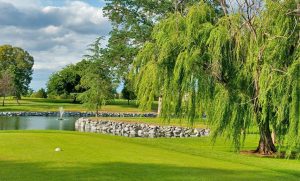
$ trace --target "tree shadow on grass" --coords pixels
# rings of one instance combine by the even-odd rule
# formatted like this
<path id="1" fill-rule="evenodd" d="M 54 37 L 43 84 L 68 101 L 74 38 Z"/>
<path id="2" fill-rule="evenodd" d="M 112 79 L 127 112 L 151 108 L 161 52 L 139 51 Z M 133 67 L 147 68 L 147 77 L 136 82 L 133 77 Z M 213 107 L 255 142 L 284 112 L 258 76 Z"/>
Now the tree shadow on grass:
<path id="1" fill-rule="evenodd" d="M 270 172 L 246 170 L 221 169 L 211 168 L 180 167 L 171 165 L 151 164 L 146 164 L 124 163 L 120 162 L 97 164 L 81 164 L 65 166 L 59 166 L 59 163 L 42 163 L 38 162 L 34 163 L 23 162 L 16 162 L 0 161 L 0 180 L 5 181 L 9 181 L 11 180 L 16 181 L 20 180 L 24 181 L 41 180 L 53 180 L 57 181 L 62 180 L 95 180 L 112 181 L 116 180 L 119 181 L 133 181 L 137 180 L 140 181 L 145 180 L 153 181 L 157 180 L 160 181 L 183 180 L 187 181 L 210 180 L 278 180 L 297 180 L 298 177 L 294 175 L 281 175 L 280 172 Z"/>

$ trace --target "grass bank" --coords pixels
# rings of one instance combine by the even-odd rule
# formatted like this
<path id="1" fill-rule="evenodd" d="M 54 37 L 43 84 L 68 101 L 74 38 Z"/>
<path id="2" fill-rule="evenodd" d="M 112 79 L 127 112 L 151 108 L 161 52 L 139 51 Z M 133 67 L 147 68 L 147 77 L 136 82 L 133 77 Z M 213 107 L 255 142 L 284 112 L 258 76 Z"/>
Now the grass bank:
<path id="1" fill-rule="evenodd" d="M 174 139 L 161 138 L 157 139 L 152 139 L 130 138 L 88 133 L 48 131 L 1 131 L 0 136 L 0 176 L 1 180 L 28 181 L 37 180 L 105 180 L 111 181 L 160 180 L 230 180 L 299 180 L 300 174 L 300 160 L 291 160 L 268 158 L 260 158 L 246 155 L 242 155 L 234 153 L 228 143 L 223 139 L 218 140 L 213 148 L 209 138 L 204 137 L 200 138 Z M 246 141 L 245 149 L 252 149 L 256 147 L 258 137 L 255 135 L 250 135 Z M 64 150 L 61 152 L 54 152 L 55 147 L 60 147 Z"/>
<path id="2" fill-rule="evenodd" d="M 21 104 L 17 104 L 16 100 L 12 98 L 8 98 L 5 102 L 5 106 L 0 105 L 0 111 L 35 111 L 39 112 L 52 111 L 58 111 L 59 107 L 63 107 L 65 111 L 89 111 L 82 104 L 78 103 L 73 103 L 71 99 L 50 99 L 34 98 L 30 98 L 24 97 L 18 102 Z M 101 111 L 108 112 L 150 112 L 148 111 L 144 111 L 140 109 L 139 108 L 135 101 L 130 101 L 130 102 L 129 106 L 127 100 L 119 99 L 115 100 L 107 101 L 107 105 L 103 106 L 101 110 Z M 152 111 L 156 111 L 158 106 L 154 103 Z M 2 100 L 1 96 L 0 100 Z"/>

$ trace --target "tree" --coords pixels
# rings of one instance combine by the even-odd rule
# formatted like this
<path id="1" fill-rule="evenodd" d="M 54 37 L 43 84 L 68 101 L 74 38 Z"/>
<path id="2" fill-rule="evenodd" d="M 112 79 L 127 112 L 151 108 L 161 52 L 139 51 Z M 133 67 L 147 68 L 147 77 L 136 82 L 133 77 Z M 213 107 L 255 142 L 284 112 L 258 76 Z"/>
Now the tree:
<path id="1" fill-rule="evenodd" d="M 14 80 L 12 73 L 11 73 L 7 70 L 5 71 L 3 71 L 0 75 L 0 95 L 3 97 L 2 102 L 2 106 L 6 105 L 5 104 L 5 99 L 7 96 L 12 94 L 14 90 L 14 84 L 13 80 Z"/>
<path id="2" fill-rule="evenodd" d="M 47 98 L 47 91 L 46 93 L 45 89 L 42 88 L 38 90 L 38 91 L 33 93 L 32 96 L 32 97 L 39 98 Z"/>
<path id="3" fill-rule="evenodd" d="M 102 37 L 96 39 L 96 41 L 92 44 L 91 44 L 89 48 L 90 54 L 86 55 L 87 60 L 90 61 L 90 65 L 87 70 L 86 74 L 81 78 L 80 85 L 86 90 L 82 93 L 80 93 L 79 98 L 87 108 L 91 109 L 96 111 L 96 116 L 97 116 L 102 105 L 104 105 L 107 100 L 112 98 L 114 92 L 115 86 L 113 82 L 113 76 L 109 65 L 102 55 L 103 50 L 101 47 L 101 43 Z"/>
<path id="4" fill-rule="evenodd" d="M 72 96 L 73 100 L 73 102 L 76 102 L 77 97 L 77 93 L 78 94 L 85 91 L 85 90 L 80 84 L 80 82 L 82 77 L 86 72 L 86 71 L 90 64 L 90 62 L 86 60 L 83 60 L 74 65 L 72 64 L 65 67 L 61 70 L 51 75 L 48 81 L 47 86 L 48 94 L 51 95 L 60 96 L 64 95 L 68 96 Z"/>
<path id="5" fill-rule="evenodd" d="M 135 96 L 134 90 L 132 86 L 128 80 L 125 80 L 123 89 L 122 90 L 122 96 L 123 98 L 128 100 L 128 104 L 129 106 L 129 101 L 135 99 L 136 99 L 136 94 Z"/>
<path id="6" fill-rule="evenodd" d="M 120 80 L 128 78 L 128 73 L 132 65 L 132 63 L 140 50 L 146 42 L 151 41 L 151 34 L 155 25 L 161 20 L 166 18 L 171 14 L 175 12 L 184 15 L 186 14 L 186 8 L 194 4 L 198 4 L 200 0 L 174 0 L 156 1 L 134 0 L 125 1 L 119 0 L 106 0 L 106 5 L 103 9 L 105 14 L 110 20 L 112 22 L 113 28 L 111 32 L 107 47 L 104 52 L 103 55 L 110 64 L 114 72 Z M 221 4 L 219 0 L 205 0 L 214 10 L 218 16 L 222 16 L 223 12 L 221 10 Z M 158 96 L 161 103 L 161 92 L 156 92 L 156 96 Z"/>
<path id="7" fill-rule="evenodd" d="M 237 11 L 229 11 L 224 8 L 224 16 L 218 16 L 213 8 L 202 1 L 199 5 L 195 5 L 187 9 L 187 15 L 176 13 L 159 23 L 152 32 L 152 40 L 145 44 L 136 58 L 132 72 L 134 76 L 138 99 L 143 107 L 149 107 L 157 92 L 163 91 L 162 113 L 165 118 L 176 115 L 187 119 L 192 123 L 205 112 L 210 123 L 216 126 L 213 137 L 215 138 L 226 133 L 232 140 L 238 151 L 246 136 L 246 132 L 250 125 L 257 125 L 259 130 L 260 138 L 256 152 L 263 154 L 272 154 L 287 145 L 287 157 L 294 151 L 299 150 L 300 140 L 300 78 L 300 63 L 299 32 L 298 19 L 291 12 L 295 10 L 297 5 L 293 0 L 284 1 L 266 1 L 262 7 L 259 1 L 247 1 L 239 6 Z M 277 149 L 273 143 L 271 136 L 271 127 L 277 136 Z"/>
<path id="8" fill-rule="evenodd" d="M 10 45 L 4 45 L 0 46 L 0 71 L 9 70 L 12 72 L 14 80 L 14 96 L 16 96 L 17 100 L 21 98 L 22 95 L 26 95 L 27 91 L 28 91 L 30 82 L 31 82 L 33 69 L 32 71 L 32 69 L 34 62 L 34 60 L 32 56 L 26 51 L 22 49 L 17 47 L 13 47 Z"/>
<path id="9" fill-rule="evenodd" d="M 29 97 L 31 97 L 34 92 L 35 91 L 31 88 L 29 88 L 26 95 L 24 96 Z"/>
<path id="10" fill-rule="evenodd" d="M 105 16 L 109 18 L 112 23 L 113 28 L 111 32 L 107 47 L 104 52 L 103 55 L 108 62 L 110 62 L 110 66 L 113 67 L 118 77 L 125 78 L 135 57 L 142 46 L 151 39 L 151 33 L 155 24 L 160 20 L 167 17 L 171 13 L 175 11 L 183 13 L 184 8 L 199 2 L 198 0 L 190 0 L 176 1 L 172 0 L 158 1 L 132 0 L 106 0 L 106 4 L 103 10 Z M 218 4 L 216 0 L 207 0 L 211 3 Z"/>
<path id="11" fill-rule="evenodd" d="M 111 81 L 101 70 L 101 69 L 96 70 L 92 70 L 92 66 L 89 70 L 91 71 L 84 76 L 81 82 L 81 84 L 85 89 L 86 87 L 86 91 L 85 91 L 79 95 L 79 100 L 81 100 L 82 101 L 84 106 L 92 110 L 95 110 L 97 116 L 102 105 L 104 105 L 107 100 L 113 97 L 113 88 L 111 82 Z"/>

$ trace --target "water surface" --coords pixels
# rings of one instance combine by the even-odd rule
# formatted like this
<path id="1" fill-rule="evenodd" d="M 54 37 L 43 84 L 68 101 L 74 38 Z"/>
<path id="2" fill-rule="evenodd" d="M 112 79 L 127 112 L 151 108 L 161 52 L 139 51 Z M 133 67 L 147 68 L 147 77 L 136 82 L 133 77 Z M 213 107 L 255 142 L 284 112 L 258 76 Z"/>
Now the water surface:
<path id="1" fill-rule="evenodd" d="M 77 117 L 66 117 L 62 120 L 58 120 L 58 118 L 56 117 L 49 117 L 37 116 L 19 117 L 15 116 L 11 117 L 1 117 L 0 115 L 0 130 L 71 130 L 71 131 L 75 130 L 75 121 L 79 118 Z"/>

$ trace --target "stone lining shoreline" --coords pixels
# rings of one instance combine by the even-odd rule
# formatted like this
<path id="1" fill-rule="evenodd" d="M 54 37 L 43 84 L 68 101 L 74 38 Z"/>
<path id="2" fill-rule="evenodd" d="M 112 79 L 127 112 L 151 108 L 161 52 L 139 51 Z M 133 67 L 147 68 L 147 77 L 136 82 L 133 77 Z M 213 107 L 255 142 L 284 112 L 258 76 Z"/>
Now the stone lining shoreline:
<path id="1" fill-rule="evenodd" d="M 210 129 L 198 128 L 188 128 L 176 126 L 164 126 L 154 125 L 143 123 L 137 123 L 123 122 L 107 120 L 95 120 L 84 118 L 79 118 L 75 123 L 75 130 L 82 132 L 90 132 L 108 134 L 129 137 L 139 137 L 148 138 L 167 137 L 171 138 L 172 137 L 181 137 L 179 138 L 188 137 L 194 137 L 209 136 L 210 132 Z"/>
<path id="2" fill-rule="evenodd" d="M 155 117 L 158 115 L 155 113 L 123 113 L 105 112 L 100 112 L 98 115 L 98 117 Z M 59 116 L 59 112 L 0 112 L 0 116 L 42 116 L 57 117 Z M 95 113 L 89 112 L 64 112 L 63 116 L 70 117 L 95 117 L 96 115 Z"/>

